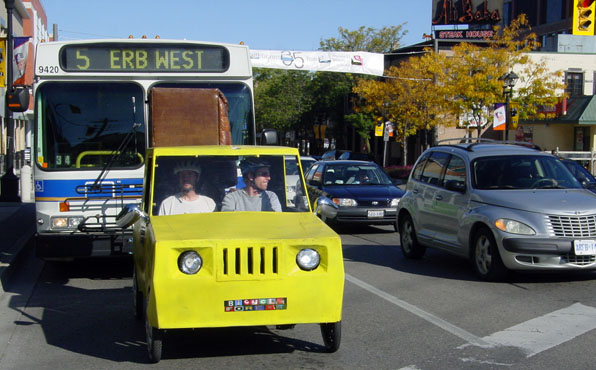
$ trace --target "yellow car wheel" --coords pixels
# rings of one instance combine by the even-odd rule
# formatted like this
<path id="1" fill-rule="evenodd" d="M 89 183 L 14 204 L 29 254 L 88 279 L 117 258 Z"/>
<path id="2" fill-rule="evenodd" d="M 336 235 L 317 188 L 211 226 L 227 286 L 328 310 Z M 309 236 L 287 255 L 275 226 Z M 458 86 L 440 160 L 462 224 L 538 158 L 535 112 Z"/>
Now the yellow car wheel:
<path id="1" fill-rule="evenodd" d="M 145 324 L 146 340 L 149 358 L 151 363 L 156 363 L 160 361 L 162 356 L 163 342 L 162 331 L 158 329 L 151 326 L 148 320 L 147 313 L 147 304 L 145 300 L 145 320 Z"/>
<path id="2" fill-rule="evenodd" d="M 320 324 L 322 334 L 325 347 L 327 352 L 330 353 L 336 352 L 339 349 L 341 340 L 341 321 L 334 323 L 324 323 Z"/>

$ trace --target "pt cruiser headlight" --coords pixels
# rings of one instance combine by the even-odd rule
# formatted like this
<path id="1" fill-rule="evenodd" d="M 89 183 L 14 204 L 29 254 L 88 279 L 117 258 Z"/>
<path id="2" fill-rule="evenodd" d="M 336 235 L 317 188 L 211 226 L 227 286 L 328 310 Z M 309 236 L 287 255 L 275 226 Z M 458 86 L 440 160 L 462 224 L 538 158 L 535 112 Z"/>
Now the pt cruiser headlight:
<path id="1" fill-rule="evenodd" d="M 303 249 L 298 252 L 296 260 L 299 267 L 303 270 L 307 271 L 311 271 L 315 269 L 319 266 L 320 262 L 320 256 L 318 252 L 314 249 L 306 248 L 308 249 Z"/>
<path id="2" fill-rule="evenodd" d="M 198 273 L 202 266 L 202 259 L 199 254 L 195 251 L 186 251 L 181 254 L 178 259 L 178 266 L 181 272 L 185 273 L 190 275 Z"/>
<path id="3" fill-rule="evenodd" d="M 495 221 L 495 226 L 500 230 L 510 233 L 514 234 L 529 235 L 534 235 L 537 233 L 532 228 L 525 224 L 514 220 L 508 219 L 502 218 L 504 219 L 499 219 Z"/>
<path id="4" fill-rule="evenodd" d="M 358 205 L 356 201 L 356 200 L 348 198 L 333 198 L 332 201 L 337 205 L 341 207 L 344 206 L 344 207 L 351 206 L 356 206 Z"/>

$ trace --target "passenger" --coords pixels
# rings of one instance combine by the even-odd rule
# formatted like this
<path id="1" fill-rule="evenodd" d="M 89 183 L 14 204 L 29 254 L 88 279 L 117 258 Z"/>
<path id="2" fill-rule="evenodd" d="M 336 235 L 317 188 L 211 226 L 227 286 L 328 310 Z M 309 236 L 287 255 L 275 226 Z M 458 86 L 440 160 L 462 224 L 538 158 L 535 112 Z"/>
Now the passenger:
<path id="1" fill-rule="evenodd" d="M 159 215 L 166 215 L 213 212 L 216 206 L 215 202 L 209 197 L 196 193 L 195 191 L 201 172 L 200 166 L 189 161 L 185 161 L 174 168 L 174 173 L 179 181 L 180 191 L 178 194 L 167 197 L 161 204 L 159 210 Z"/>
<path id="2" fill-rule="evenodd" d="M 260 162 L 252 160 L 243 160 L 240 165 L 242 174 L 246 187 L 237 191 L 231 192 L 226 195 L 223 200 L 221 210 L 224 211 L 269 211 L 282 212 L 281 205 L 277 196 L 274 192 L 267 190 L 268 184 L 271 178 L 270 173 L 270 165 L 264 162 Z"/>

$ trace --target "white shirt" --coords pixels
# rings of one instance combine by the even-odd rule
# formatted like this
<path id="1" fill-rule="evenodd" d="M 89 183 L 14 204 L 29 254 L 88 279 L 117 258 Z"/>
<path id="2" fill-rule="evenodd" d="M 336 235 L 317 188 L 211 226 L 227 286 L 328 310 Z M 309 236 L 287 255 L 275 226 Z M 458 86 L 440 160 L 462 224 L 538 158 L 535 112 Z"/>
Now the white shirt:
<path id="1" fill-rule="evenodd" d="M 160 204 L 159 215 L 171 215 L 180 214 L 213 212 L 216 206 L 214 201 L 210 198 L 206 196 L 199 195 L 197 199 L 192 201 L 182 199 L 181 195 L 174 195 L 167 198 Z"/>

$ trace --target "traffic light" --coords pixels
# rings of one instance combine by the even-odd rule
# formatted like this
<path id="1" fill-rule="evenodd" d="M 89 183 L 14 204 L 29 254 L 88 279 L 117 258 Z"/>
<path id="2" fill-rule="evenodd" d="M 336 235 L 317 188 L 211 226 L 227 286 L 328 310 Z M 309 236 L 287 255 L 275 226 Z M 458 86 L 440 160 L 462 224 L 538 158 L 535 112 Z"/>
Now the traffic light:
<path id="1" fill-rule="evenodd" d="M 595 0 L 575 0 L 572 31 L 573 35 L 585 35 L 594 36 L 595 11 Z"/>

